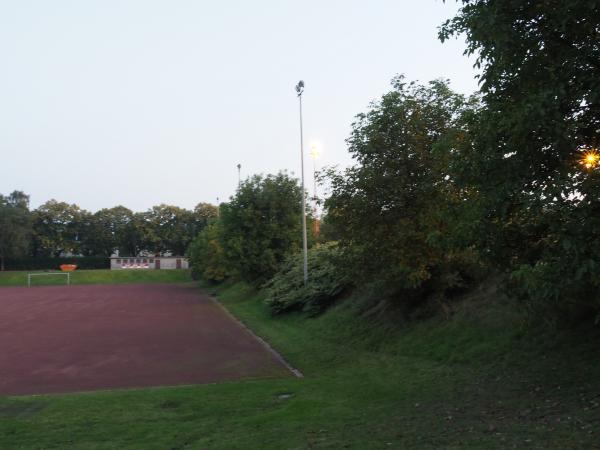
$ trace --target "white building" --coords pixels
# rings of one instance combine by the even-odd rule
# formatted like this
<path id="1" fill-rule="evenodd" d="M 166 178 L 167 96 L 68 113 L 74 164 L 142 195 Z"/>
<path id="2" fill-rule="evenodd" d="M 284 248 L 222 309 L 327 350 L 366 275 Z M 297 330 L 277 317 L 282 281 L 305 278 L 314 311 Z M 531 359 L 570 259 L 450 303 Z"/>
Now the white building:
<path id="1" fill-rule="evenodd" d="M 114 256 L 110 258 L 111 264 L 111 270 L 134 269 L 188 269 L 189 266 L 187 258 L 170 256 L 166 257 L 141 257 L 128 257 Z"/>

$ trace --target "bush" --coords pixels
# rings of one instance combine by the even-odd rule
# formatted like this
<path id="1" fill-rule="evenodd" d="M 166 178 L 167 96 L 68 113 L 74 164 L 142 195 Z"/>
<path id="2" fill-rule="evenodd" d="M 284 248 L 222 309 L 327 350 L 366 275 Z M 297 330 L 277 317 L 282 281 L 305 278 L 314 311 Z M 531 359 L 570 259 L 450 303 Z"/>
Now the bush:
<path id="1" fill-rule="evenodd" d="M 25 270 L 59 270 L 60 264 L 73 264 L 77 265 L 78 270 L 101 269 L 110 269 L 110 258 L 101 256 L 87 256 L 85 257 L 33 257 L 7 258 L 5 262 L 5 269 L 14 271 Z"/>
<path id="2" fill-rule="evenodd" d="M 333 261 L 339 252 L 336 242 L 331 242 L 326 244 L 318 245 L 310 249 L 308 253 L 308 260 L 309 274 L 308 283 L 304 286 L 303 277 L 303 258 L 302 253 L 297 253 L 286 260 L 283 266 L 265 286 L 267 293 L 266 303 L 274 314 L 278 314 L 293 310 L 303 310 L 313 316 L 323 311 L 350 285 L 349 278 L 337 269 Z"/>
<path id="3" fill-rule="evenodd" d="M 573 235 L 563 239 L 553 246 L 548 246 L 538 260 L 533 263 L 523 264 L 512 270 L 508 286 L 512 295 L 518 298 L 529 313 L 532 319 L 541 320 L 554 327 L 579 325 L 585 322 L 600 324 L 600 279 L 598 275 L 598 248 L 597 239 L 588 244 L 582 237 Z"/>

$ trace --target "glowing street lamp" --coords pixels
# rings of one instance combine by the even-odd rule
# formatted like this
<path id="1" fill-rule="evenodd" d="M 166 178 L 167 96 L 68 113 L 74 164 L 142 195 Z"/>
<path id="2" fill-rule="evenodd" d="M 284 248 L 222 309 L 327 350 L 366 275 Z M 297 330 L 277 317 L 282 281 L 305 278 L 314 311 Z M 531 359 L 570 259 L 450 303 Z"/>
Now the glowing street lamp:
<path id="1" fill-rule="evenodd" d="M 312 141 L 310 145 L 310 156 L 314 159 L 318 159 L 321 155 L 321 144 L 317 141 Z"/>
<path id="2" fill-rule="evenodd" d="M 581 162 L 585 167 L 589 169 L 594 167 L 598 165 L 600 162 L 600 154 L 594 149 L 587 151 L 583 154 Z"/>

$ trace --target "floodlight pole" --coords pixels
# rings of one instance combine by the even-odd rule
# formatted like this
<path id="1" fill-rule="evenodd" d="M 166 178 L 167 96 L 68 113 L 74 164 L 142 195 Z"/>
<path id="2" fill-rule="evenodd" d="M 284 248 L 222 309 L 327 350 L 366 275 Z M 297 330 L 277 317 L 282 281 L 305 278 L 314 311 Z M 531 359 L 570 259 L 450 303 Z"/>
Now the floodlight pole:
<path id="1" fill-rule="evenodd" d="M 303 245 L 303 264 L 304 284 L 307 284 L 308 278 L 307 244 L 306 214 L 306 207 L 305 190 L 304 177 L 303 134 L 302 109 L 302 95 L 304 88 L 304 82 L 301 80 L 295 87 L 299 101 L 300 134 L 301 174 L 302 202 L 302 223 Z"/>
<path id="2" fill-rule="evenodd" d="M 241 186 L 241 164 L 238 163 L 237 165 L 238 173 L 238 190 Z"/>

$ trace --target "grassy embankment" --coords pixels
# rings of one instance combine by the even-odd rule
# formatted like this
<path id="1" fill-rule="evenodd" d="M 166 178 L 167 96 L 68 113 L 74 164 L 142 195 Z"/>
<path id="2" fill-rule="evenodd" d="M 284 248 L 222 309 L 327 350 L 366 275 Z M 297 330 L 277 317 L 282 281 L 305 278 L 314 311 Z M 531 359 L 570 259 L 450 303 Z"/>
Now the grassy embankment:
<path id="1" fill-rule="evenodd" d="M 80 270 L 72 272 L 70 278 L 72 284 L 110 284 L 133 283 L 153 283 L 186 282 L 191 281 L 189 271 L 187 270 L 135 270 Z M 5 286 L 27 286 L 27 273 L 49 273 L 41 271 L 6 271 L 0 273 L 0 287 Z M 38 276 L 32 277 L 32 286 L 51 285 L 62 285 L 66 284 L 66 276 Z"/>
<path id="2" fill-rule="evenodd" d="M 405 448 L 597 448 L 600 419 L 600 366 L 597 362 L 599 339 L 521 332 L 509 310 L 492 292 L 479 292 L 465 302 L 451 319 L 436 318 L 407 325 L 394 318 L 394 313 L 360 312 L 363 303 L 359 296 L 342 303 L 315 320 L 296 314 L 271 319 L 260 294 L 241 284 L 220 287 L 216 292 L 226 307 L 274 345 L 306 377 L 244 381 L 211 385 L 33 397 L 5 398 L 0 400 L 0 447 L 4 449 L 266 449 L 353 448 L 358 449 Z"/>

